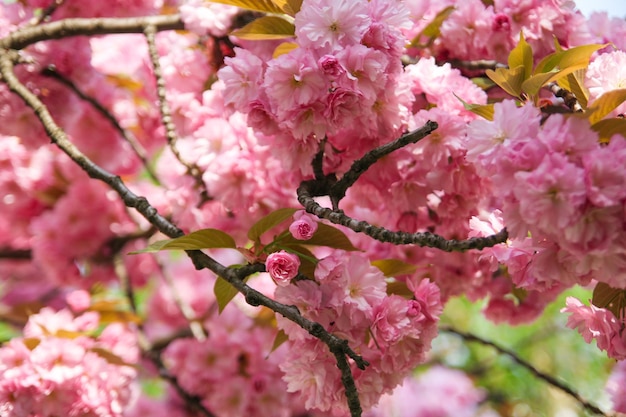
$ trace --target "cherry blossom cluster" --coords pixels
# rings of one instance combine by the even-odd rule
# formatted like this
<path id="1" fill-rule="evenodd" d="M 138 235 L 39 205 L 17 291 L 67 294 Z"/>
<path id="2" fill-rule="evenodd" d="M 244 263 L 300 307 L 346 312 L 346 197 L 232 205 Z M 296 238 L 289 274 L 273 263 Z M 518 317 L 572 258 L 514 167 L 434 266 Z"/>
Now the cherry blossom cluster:
<path id="1" fill-rule="evenodd" d="M 87 312 L 74 316 L 70 310 L 64 309 L 58 311 L 45 307 L 40 312 L 29 317 L 21 338 L 14 338 L 0 349 L 0 414 L 9 417 L 33 416 L 50 417 L 62 415 L 67 416 L 121 417 L 128 406 L 133 404 L 138 394 L 138 388 L 135 384 L 137 373 L 135 366 L 139 354 L 134 333 L 125 325 L 118 323 L 109 324 L 98 335 L 99 313 Z M 84 304 L 84 300 L 74 300 L 73 305 Z"/>
<path id="2" fill-rule="evenodd" d="M 248 125 L 271 138 L 272 149 L 286 161 L 287 169 L 296 168 L 305 173 L 310 173 L 310 161 L 324 137 L 336 149 L 334 167 L 342 160 L 357 155 L 371 146 L 394 138 L 405 124 L 407 97 L 397 88 L 402 69 L 399 59 L 403 49 L 405 39 L 400 30 L 409 26 L 409 13 L 402 2 L 305 0 L 300 11 L 295 17 L 296 48 L 275 58 L 267 59 L 247 49 L 236 48 L 236 56 L 225 60 L 227 65 L 217 74 L 224 85 L 224 100 L 228 108 L 247 114 Z"/>
<path id="3" fill-rule="evenodd" d="M 427 280 L 411 280 L 407 284 L 414 296 L 413 300 L 396 295 L 387 295 L 384 275 L 368 261 L 365 255 L 336 251 L 320 260 L 315 271 L 315 280 L 306 279 L 293 282 L 289 285 L 277 287 L 275 295 L 277 300 L 289 305 L 295 305 L 304 316 L 319 323 L 333 334 L 349 341 L 351 347 L 370 363 L 363 371 L 353 365 L 353 373 L 363 409 L 369 408 L 378 402 L 380 396 L 397 386 L 406 374 L 418 364 L 424 361 L 432 339 L 437 335 L 437 322 L 442 309 L 438 287 Z M 297 392 L 307 409 L 314 409 L 340 416 L 347 414 L 341 375 L 337 372 L 335 358 L 324 344 L 290 321 L 277 317 L 279 326 L 289 337 L 287 344 L 289 348 L 284 362 L 280 364 L 289 392 Z"/>

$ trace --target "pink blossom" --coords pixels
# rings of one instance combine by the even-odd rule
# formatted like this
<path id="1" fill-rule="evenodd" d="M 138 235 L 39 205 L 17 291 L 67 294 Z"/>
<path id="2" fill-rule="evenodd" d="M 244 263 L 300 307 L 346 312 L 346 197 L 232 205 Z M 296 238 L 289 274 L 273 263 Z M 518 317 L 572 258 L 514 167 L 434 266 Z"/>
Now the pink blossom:
<path id="1" fill-rule="evenodd" d="M 232 106 L 235 110 L 242 111 L 247 110 L 250 102 L 258 98 L 259 94 L 259 89 L 263 79 L 263 72 L 265 65 L 256 55 L 247 50 L 239 48 L 235 48 L 235 57 L 229 57 L 225 58 L 225 66 L 218 71 L 218 78 L 224 82 L 223 94 L 225 105 Z"/>
<path id="2" fill-rule="evenodd" d="M 626 359 L 626 341 L 620 336 L 623 326 L 623 322 L 617 319 L 611 311 L 603 308 L 599 308 L 592 304 L 587 306 L 574 297 L 567 297 L 566 302 L 566 307 L 561 310 L 562 313 L 570 313 L 567 323 L 568 327 L 575 329 L 582 335 L 585 342 L 590 343 L 592 339 L 596 339 L 597 345 L 599 349 L 607 351 L 608 356 L 620 360 Z"/>
<path id="3" fill-rule="evenodd" d="M 614 365 L 609 378 L 605 387 L 606 392 L 610 395 L 613 406 L 613 410 L 619 413 L 626 413 L 626 361 L 621 360 Z"/>
<path id="4" fill-rule="evenodd" d="M 370 22 L 367 12 L 367 2 L 362 0 L 353 1 L 349 0 L 304 0 L 300 11 L 295 18 L 296 33 L 298 42 L 301 46 L 314 48 L 332 52 L 342 47 L 359 43 L 367 29 Z"/>
<path id="5" fill-rule="evenodd" d="M 318 226 L 317 218 L 313 216 L 308 214 L 305 211 L 301 210 L 296 212 L 293 216 L 294 220 L 289 227 L 289 231 L 294 238 L 300 240 L 307 240 L 311 239 L 313 235 L 317 230 Z"/>
<path id="6" fill-rule="evenodd" d="M 626 80 L 626 52 L 620 50 L 616 50 L 608 53 L 602 54 L 589 64 L 585 77 L 585 85 L 589 90 L 590 97 L 589 102 L 590 106 L 596 100 L 604 94 L 613 90 L 625 88 L 624 80 Z M 614 117 L 618 114 L 622 114 L 626 112 L 626 103 L 622 103 L 611 113 Z"/>
<path id="7" fill-rule="evenodd" d="M 519 172 L 514 175 L 517 182 L 513 191 L 519 201 L 521 218 L 535 230 L 549 231 L 567 226 L 577 220 L 580 216 L 580 209 L 586 199 L 586 192 L 584 182 L 584 170 L 571 163 L 562 154 L 550 154 L 545 156 L 541 164 L 533 172 Z"/>
<path id="8" fill-rule="evenodd" d="M 206 3 L 200 0 L 188 0 L 179 6 L 181 18 L 185 24 L 185 28 L 199 35 L 205 35 L 207 32 L 217 37 L 224 36 L 228 33 L 231 27 L 233 19 L 240 9 L 236 7 L 222 4 Z"/>
<path id="9" fill-rule="evenodd" d="M 87 291 L 83 290 L 76 290 L 67 295 L 66 300 L 71 309 L 75 312 L 81 312 L 87 309 L 91 303 L 91 296 Z"/>
<path id="10" fill-rule="evenodd" d="M 266 264 L 266 268 L 271 277 L 272 277 L 278 286 L 287 286 L 293 278 L 297 275 L 300 264 L 300 258 L 296 255 L 282 250 L 279 252 L 274 252 L 267 257 Z"/>
<path id="11" fill-rule="evenodd" d="M 393 393 L 384 395 L 377 406 L 370 411 L 365 413 L 363 417 L 420 417 L 443 416 L 474 417 L 480 403 L 486 395 L 482 390 L 475 387 L 470 378 L 461 371 L 445 368 L 441 366 L 435 366 L 416 377 L 406 377 L 400 387 L 396 388 Z"/>

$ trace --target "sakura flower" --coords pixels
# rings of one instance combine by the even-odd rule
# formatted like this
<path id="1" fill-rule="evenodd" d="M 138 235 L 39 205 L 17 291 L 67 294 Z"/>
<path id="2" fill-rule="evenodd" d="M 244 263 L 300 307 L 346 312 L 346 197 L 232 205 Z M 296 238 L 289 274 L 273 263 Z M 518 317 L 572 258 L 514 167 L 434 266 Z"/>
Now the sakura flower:
<path id="1" fill-rule="evenodd" d="M 305 211 L 301 210 L 294 214 L 294 220 L 289 227 L 289 231 L 294 238 L 300 240 L 309 240 L 317 230 L 318 226 L 317 220 L 312 216 L 308 214 Z"/>
<path id="2" fill-rule="evenodd" d="M 589 104 L 591 104 L 601 96 L 606 93 L 613 90 L 626 88 L 626 52 L 619 50 L 618 50 L 598 56 L 589 66 L 585 76 L 585 85 L 589 90 L 590 97 Z M 611 114 L 615 115 L 626 112 L 626 103 L 621 103 Z"/>
<path id="3" fill-rule="evenodd" d="M 370 19 L 367 12 L 368 2 L 361 0 L 304 0 L 300 11 L 295 18 L 296 33 L 298 42 L 301 46 L 314 48 L 331 52 L 345 46 L 359 44 L 370 23 Z"/>
<path id="4" fill-rule="evenodd" d="M 299 256 L 283 251 L 273 253 L 268 256 L 266 262 L 266 268 L 268 272 L 277 285 L 282 286 L 287 286 L 292 279 L 297 275 L 300 264 Z"/>
<path id="5" fill-rule="evenodd" d="M 599 349 L 607 351 L 608 356 L 620 360 L 626 359 L 626 344 L 621 335 L 622 331 L 623 323 L 615 317 L 611 311 L 603 308 L 599 308 L 592 304 L 588 307 L 574 297 L 567 297 L 566 302 L 566 307 L 561 310 L 562 313 L 566 312 L 571 314 L 568 319 L 567 326 L 571 328 L 576 329 L 581 333 L 585 342 L 590 343 L 592 339 L 596 339 L 597 345 Z"/>

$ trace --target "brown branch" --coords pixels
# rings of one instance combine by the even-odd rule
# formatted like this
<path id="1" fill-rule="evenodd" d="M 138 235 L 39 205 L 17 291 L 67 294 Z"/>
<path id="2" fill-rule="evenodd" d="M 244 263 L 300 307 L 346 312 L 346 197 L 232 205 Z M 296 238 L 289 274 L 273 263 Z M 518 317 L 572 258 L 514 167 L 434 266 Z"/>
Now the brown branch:
<path id="1" fill-rule="evenodd" d="M 31 249 L 16 249 L 9 247 L 0 247 L 0 259 L 21 260 L 28 260 L 32 259 L 32 253 Z"/>
<path id="2" fill-rule="evenodd" d="M 574 390 L 552 376 L 544 373 L 540 371 L 531 364 L 517 355 L 518 354 L 493 342 L 472 334 L 463 332 L 450 327 L 441 327 L 440 331 L 451 333 L 459 336 L 463 339 L 469 342 L 476 342 L 491 347 L 501 354 L 507 355 L 516 363 L 526 369 L 539 379 L 560 390 L 574 398 L 584 409 L 595 414 L 607 417 L 612 415 L 604 412 L 601 409 L 585 400 Z"/>
<path id="3" fill-rule="evenodd" d="M 568 107 L 571 111 L 576 113 L 583 112 L 584 110 L 575 95 L 571 92 L 559 86 L 556 82 L 552 82 L 546 86 L 552 93 L 556 97 L 563 99 L 564 104 Z"/>
<path id="4" fill-rule="evenodd" d="M 67 87 L 72 91 L 80 98 L 91 105 L 94 109 L 104 117 L 120 135 L 131 147 L 134 152 L 140 160 L 145 168 L 147 173 L 157 184 L 161 183 L 156 174 L 150 165 L 147 157 L 147 153 L 131 132 L 121 126 L 118 121 L 108 109 L 95 98 L 85 93 L 80 89 L 70 80 L 59 73 L 53 65 L 51 65 L 42 70 L 42 75 L 55 79 Z"/>
<path id="5" fill-rule="evenodd" d="M 167 101 L 165 81 L 163 77 L 155 38 L 156 30 L 155 26 L 150 25 L 145 28 L 144 32 L 148 45 L 149 55 L 151 60 L 156 81 L 156 89 L 162 123 L 165 128 L 167 143 L 176 159 L 187 169 L 186 173 L 194 179 L 196 188 L 200 190 L 201 198 L 199 204 L 201 206 L 210 199 L 206 185 L 202 178 L 203 172 L 195 163 L 186 162 L 175 145 L 178 139 L 176 132 L 175 126 L 172 119 L 171 110 Z"/>
<path id="6" fill-rule="evenodd" d="M 437 128 L 437 123 L 428 121 L 424 127 L 404 135 L 392 142 L 381 146 L 369 152 L 362 158 L 354 162 L 352 166 L 340 180 L 336 180 L 333 174 L 324 177 L 302 182 L 297 190 L 298 200 L 307 212 L 336 224 L 344 226 L 358 233 L 363 233 L 379 241 L 397 245 L 412 244 L 440 249 L 447 252 L 475 249 L 481 250 L 505 242 L 508 238 L 508 231 L 504 229 L 494 235 L 483 237 L 476 237 L 464 240 L 449 240 L 439 235 L 427 232 L 410 233 L 399 231 L 393 231 L 351 218 L 338 209 L 338 203 L 344 196 L 347 189 L 372 165 L 382 157 L 404 146 L 421 140 Z M 322 207 L 314 200 L 318 196 L 329 196 L 333 205 L 333 209 Z"/>
<path id="7" fill-rule="evenodd" d="M 128 33 L 143 33 L 146 27 L 153 26 L 157 31 L 172 30 L 184 30 L 184 25 L 178 14 L 164 15 L 128 18 L 79 18 L 67 19 L 35 26 L 31 26 L 18 29 L 0 40 L 0 48 L 19 50 L 37 42 L 81 35 L 94 35 Z"/>
<path id="8" fill-rule="evenodd" d="M 11 91 L 18 95 L 27 105 L 33 109 L 53 143 L 57 146 L 85 171 L 90 177 L 104 182 L 117 192 L 127 207 L 134 208 L 159 231 L 172 238 L 185 235 L 180 229 L 161 215 L 145 198 L 132 193 L 120 178 L 108 172 L 94 163 L 77 149 L 69 140 L 66 134 L 56 123 L 43 103 L 17 79 L 13 71 L 13 63 L 17 56 L 16 51 L 0 50 L 0 75 Z M 332 354 L 350 357 L 361 370 L 370 364 L 350 348 L 346 340 L 339 338 L 325 330 L 321 324 L 309 320 L 302 316 L 295 306 L 288 306 L 273 300 L 245 284 L 243 278 L 254 273 L 264 271 L 265 267 L 262 263 L 240 268 L 226 267 L 201 251 L 186 251 L 197 269 L 208 269 L 228 282 L 244 295 L 247 302 L 253 306 L 263 305 L 280 314 L 295 323 L 327 345 Z M 347 361 L 337 361 L 341 370 L 349 408 L 353 417 L 357 417 L 362 414 L 352 374 Z M 164 375 L 164 379 L 172 376 Z"/>

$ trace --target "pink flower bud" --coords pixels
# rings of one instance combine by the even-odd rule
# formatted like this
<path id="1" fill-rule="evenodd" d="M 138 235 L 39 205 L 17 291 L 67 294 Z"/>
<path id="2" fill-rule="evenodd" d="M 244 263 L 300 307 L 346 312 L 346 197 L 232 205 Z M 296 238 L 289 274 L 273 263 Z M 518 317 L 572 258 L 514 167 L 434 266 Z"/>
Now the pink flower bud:
<path id="1" fill-rule="evenodd" d="M 317 230 L 318 224 L 315 218 L 305 212 L 304 210 L 300 210 L 294 214 L 294 222 L 290 225 L 289 230 L 292 235 L 295 239 L 302 240 L 309 240 Z"/>
<path id="2" fill-rule="evenodd" d="M 76 290 L 69 293 L 66 297 L 66 301 L 69 306 L 73 311 L 77 313 L 85 311 L 90 306 L 91 302 L 91 296 L 87 291 L 83 290 Z"/>
<path id="3" fill-rule="evenodd" d="M 292 279 L 297 275 L 300 264 L 300 261 L 297 255 L 289 253 L 285 251 L 281 251 L 270 254 L 267 258 L 266 263 L 266 269 L 278 286 L 287 286 Z"/>

